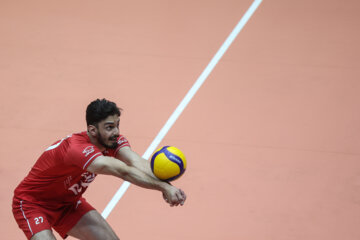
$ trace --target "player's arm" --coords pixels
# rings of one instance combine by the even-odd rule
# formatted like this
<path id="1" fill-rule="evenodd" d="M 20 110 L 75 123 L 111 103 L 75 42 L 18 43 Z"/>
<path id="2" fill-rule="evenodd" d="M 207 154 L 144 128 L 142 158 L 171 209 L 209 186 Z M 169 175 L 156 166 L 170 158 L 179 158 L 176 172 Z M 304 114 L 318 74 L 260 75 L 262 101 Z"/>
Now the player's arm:
<path id="1" fill-rule="evenodd" d="M 182 190 L 175 187 L 167 183 L 149 176 L 149 175 L 140 170 L 135 167 L 127 165 L 127 164 L 112 157 L 103 156 L 99 156 L 88 166 L 87 171 L 98 174 L 112 175 L 123 179 L 141 187 L 151 189 L 157 190 L 161 191 L 164 195 L 165 200 L 172 206 L 180 204 L 183 205 L 186 199 L 186 195 Z"/>
<path id="2" fill-rule="evenodd" d="M 142 171 L 150 176 L 154 178 L 156 178 L 151 170 L 150 164 L 149 161 L 148 161 L 135 152 L 129 147 L 122 147 L 118 152 L 117 151 L 116 158 L 126 163 L 127 165 L 132 166 Z"/>

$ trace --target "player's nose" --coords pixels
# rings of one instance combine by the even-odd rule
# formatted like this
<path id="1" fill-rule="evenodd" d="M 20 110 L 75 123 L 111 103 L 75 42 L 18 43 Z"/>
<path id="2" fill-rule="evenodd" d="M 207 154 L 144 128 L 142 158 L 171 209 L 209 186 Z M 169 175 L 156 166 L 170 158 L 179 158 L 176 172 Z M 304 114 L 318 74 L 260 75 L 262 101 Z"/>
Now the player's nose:
<path id="1" fill-rule="evenodd" d="M 119 135 L 119 128 L 118 127 L 114 127 L 113 130 L 113 134 L 116 135 L 116 134 Z"/>
<path id="2" fill-rule="evenodd" d="M 115 127 L 113 130 L 112 136 L 115 137 L 119 137 L 119 131 L 120 133 L 119 128 Z"/>

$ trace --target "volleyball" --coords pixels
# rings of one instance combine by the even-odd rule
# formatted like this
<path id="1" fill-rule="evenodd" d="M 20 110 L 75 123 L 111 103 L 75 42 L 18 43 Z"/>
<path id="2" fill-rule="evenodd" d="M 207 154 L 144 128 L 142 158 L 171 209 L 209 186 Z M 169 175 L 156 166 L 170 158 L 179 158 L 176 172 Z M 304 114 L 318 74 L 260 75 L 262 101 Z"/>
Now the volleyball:
<path id="1" fill-rule="evenodd" d="M 172 181 L 179 178 L 185 171 L 187 163 L 186 164 L 186 159 L 184 155 L 178 148 L 171 146 L 165 146 L 155 151 L 151 158 L 150 164 L 152 171 L 156 177 L 162 180 L 167 181 Z"/>

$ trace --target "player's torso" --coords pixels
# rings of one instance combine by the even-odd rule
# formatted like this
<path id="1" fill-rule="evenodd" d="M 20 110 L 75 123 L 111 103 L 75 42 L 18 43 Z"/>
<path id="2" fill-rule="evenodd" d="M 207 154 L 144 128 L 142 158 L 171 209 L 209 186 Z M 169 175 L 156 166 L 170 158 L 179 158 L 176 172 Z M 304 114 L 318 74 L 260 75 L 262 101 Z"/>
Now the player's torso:
<path id="1" fill-rule="evenodd" d="M 76 202 L 86 190 L 89 185 L 94 179 L 96 175 L 85 170 L 89 163 L 98 156 L 102 154 L 90 141 L 85 132 L 77 134 L 74 134 L 57 142 L 51 146 L 42 154 L 33 167 L 26 178 L 21 182 L 15 191 L 15 196 L 27 200 L 40 203 L 53 204 L 59 203 L 63 204 Z"/>

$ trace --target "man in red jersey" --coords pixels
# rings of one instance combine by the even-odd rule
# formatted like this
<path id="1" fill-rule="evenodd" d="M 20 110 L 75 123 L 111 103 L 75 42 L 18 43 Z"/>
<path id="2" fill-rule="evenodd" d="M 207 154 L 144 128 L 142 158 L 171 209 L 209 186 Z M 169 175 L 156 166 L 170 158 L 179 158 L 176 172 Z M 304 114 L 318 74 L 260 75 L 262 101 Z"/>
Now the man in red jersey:
<path id="1" fill-rule="evenodd" d="M 114 103 L 105 99 L 97 99 L 89 104 L 86 111 L 87 131 L 70 135 L 47 148 L 37 161 L 29 173 L 14 191 L 13 205 L 13 214 L 19 226 L 24 232 L 27 238 L 33 240 L 51 240 L 56 239 L 52 232 L 52 228 L 64 238 L 69 235 L 79 239 L 89 240 L 94 239 L 119 239 L 106 221 L 82 196 L 89 185 L 99 173 L 118 177 L 142 187 L 161 191 L 165 200 L 172 206 L 183 205 L 186 199 L 185 193 L 180 189 L 158 179 L 152 174 L 148 161 L 144 159 L 132 150 L 129 143 L 125 137 L 119 134 L 120 110 Z"/>

